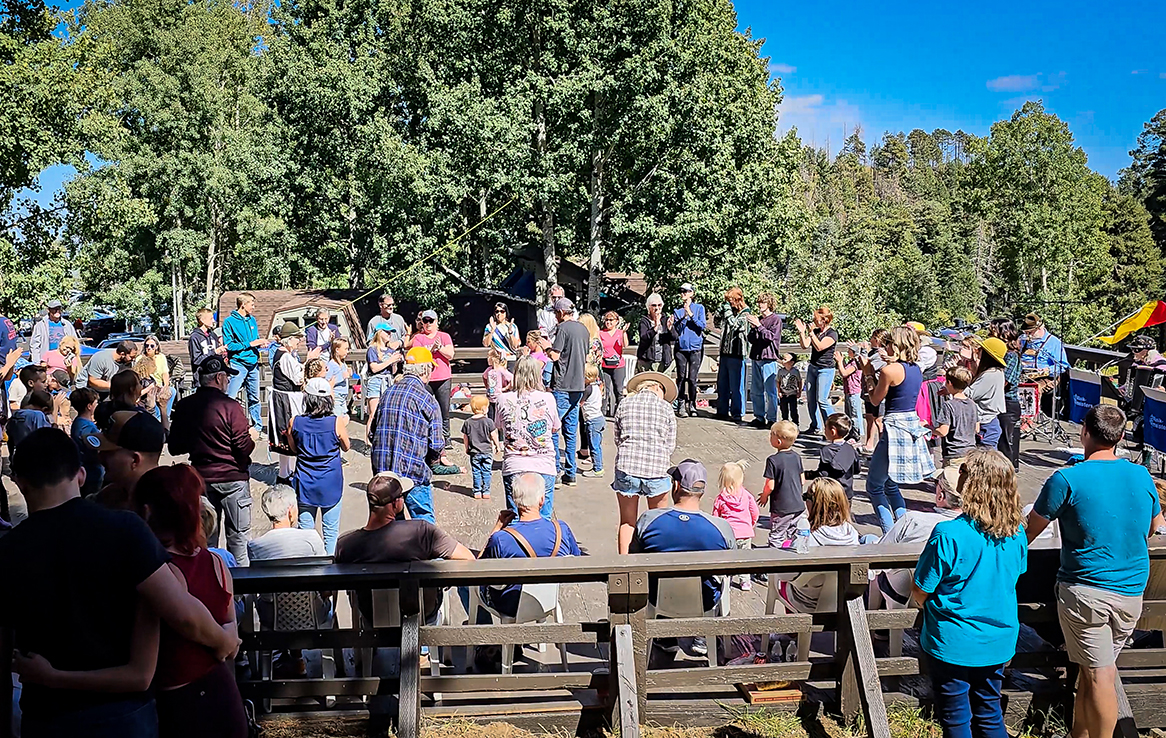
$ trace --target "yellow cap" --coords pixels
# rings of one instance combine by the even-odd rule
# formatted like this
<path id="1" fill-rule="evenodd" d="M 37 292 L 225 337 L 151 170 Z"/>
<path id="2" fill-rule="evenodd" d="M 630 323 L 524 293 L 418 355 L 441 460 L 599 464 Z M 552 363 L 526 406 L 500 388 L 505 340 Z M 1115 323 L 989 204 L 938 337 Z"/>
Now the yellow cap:
<path id="1" fill-rule="evenodd" d="M 904 324 L 917 332 L 917 334 L 922 335 L 929 335 L 925 327 L 922 323 L 914 321 L 910 321 Z"/>
<path id="2" fill-rule="evenodd" d="M 421 347 L 414 347 L 409 350 L 406 355 L 405 360 L 406 364 L 431 364 L 434 362 L 432 353 L 429 348 Z"/>
<path id="3" fill-rule="evenodd" d="M 1007 351 L 1007 346 L 1000 338 L 990 337 L 982 341 L 982 349 L 994 358 L 999 364 L 1004 365 Z"/>

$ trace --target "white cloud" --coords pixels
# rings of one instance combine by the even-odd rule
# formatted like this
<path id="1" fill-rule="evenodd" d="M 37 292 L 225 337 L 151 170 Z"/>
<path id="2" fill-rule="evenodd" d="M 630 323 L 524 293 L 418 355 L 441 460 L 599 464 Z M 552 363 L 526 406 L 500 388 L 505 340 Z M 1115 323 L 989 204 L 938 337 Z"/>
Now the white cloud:
<path id="1" fill-rule="evenodd" d="M 986 81 L 987 88 L 994 91 L 1021 92 L 1035 89 L 1038 85 L 1040 81 L 1040 74 L 1033 74 L 1031 75 L 1011 75 L 1003 76 Z"/>
<path id="2" fill-rule="evenodd" d="M 861 112 L 857 107 L 842 99 L 829 100 L 821 93 L 799 96 L 786 96 L 778 109 L 778 131 L 784 132 L 796 127 L 803 143 L 820 147 L 829 146 L 831 153 L 835 153 L 841 146 L 846 136 L 863 123 Z M 863 138 L 869 138 L 869 130 Z"/>
<path id="3" fill-rule="evenodd" d="M 771 63 L 769 66 L 769 71 L 773 74 L 792 74 L 796 72 L 797 67 L 792 65 L 781 63 Z"/>
<path id="4" fill-rule="evenodd" d="M 1143 74 L 1148 72 L 1150 70 L 1144 69 L 1137 69 L 1131 71 L 1131 75 L 1138 75 Z"/>

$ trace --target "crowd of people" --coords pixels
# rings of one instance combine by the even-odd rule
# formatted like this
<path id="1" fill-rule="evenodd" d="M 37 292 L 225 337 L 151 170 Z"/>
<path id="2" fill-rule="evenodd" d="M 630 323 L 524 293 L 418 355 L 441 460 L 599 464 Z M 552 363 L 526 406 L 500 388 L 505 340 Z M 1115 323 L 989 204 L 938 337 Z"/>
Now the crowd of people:
<path id="1" fill-rule="evenodd" d="M 1063 547 L 1056 597 L 1066 652 L 1082 668 L 1073 730 L 1076 737 L 1111 733 L 1116 720 L 1113 665 L 1138 619 L 1148 575 L 1147 539 L 1164 526 L 1156 485 L 1146 469 L 1116 456 L 1127 418 L 1116 408 L 1099 404 L 1082 426 L 1083 461 L 1052 473 L 1025 519 L 1017 488 L 1020 412 L 1017 391 L 1024 370 L 1057 371 L 1065 351 L 1037 318 L 993 320 L 986 335 L 952 346 L 913 322 L 877 330 L 864 341 L 843 344 L 828 306 L 793 324 L 797 341 L 783 346 L 784 319 L 772 294 L 759 294 L 754 313 L 737 287 L 711 315 L 686 282 L 672 311 L 653 293 L 638 325 L 634 372 L 627 371 L 628 326 L 618 313 L 583 314 L 556 284 L 535 328 L 523 337 L 504 303 L 497 304 L 481 336 L 489 363 L 461 431 L 475 499 L 490 499 L 497 455 L 506 505 L 479 555 L 436 524 L 432 476 L 463 473 L 450 454 L 453 341 L 428 309 L 409 327 L 387 293 L 365 328 L 369 349 L 359 391 L 368 411 L 367 523 L 344 533 L 339 525 L 353 377 L 346 361 L 349 345 L 324 308 L 305 329 L 290 321 L 262 338 L 252 295 L 242 292 L 218 335 L 211 310 L 200 310 L 188 344 L 195 391 L 176 400 L 171 365 L 156 338 L 122 342 L 81 362 L 78 341 L 55 302 L 33 330 L 29 360 L 22 360 L 11 321 L 0 319 L 0 374 L 12 382 L 2 401 L 12 477 L 27 507 L 0 536 L 0 566 L 10 595 L 0 607 L 0 624 L 14 630 L 24 736 L 245 736 L 249 727 L 230 663 L 240 645 L 230 570 L 253 561 L 324 555 L 341 564 L 582 555 L 575 533 L 555 513 L 555 491 L 585 476 L 610 478 L 620 514 L 616 543 L 619 554 L 749 550 L 768 507 L 767 547 L 794 552 L 823 547 L 909 542 L 925 546 L 915 570 L 877 572 L 869 591 L 870 607 L 922 607 L 922 642 L 945 735 L 1005 737 L 1000 701 L 1004 665 L 1016 650 L 1016 582 L 1025 570 L 1028 544 L 1055 520 Z M 715 417 L 766 428 L 771 448 L 757 496 L 745 488 L 744 463 L 727 460 L 717 471 L 711 513 L 701 508 L 711 475 L 700 460 L 675 462 L 678 421 L 696 414 L 707 333 L 720 329 Z M 815 613 L 826 582 L 822 573 L 759 577 L 791 612 Z M 258 504 L 271 530 L 252 536 L 251 455 L 262 438 L 280 458 L 277 476 Z M 486 612 L 514 617 L 522 587 L 498 583 L 473 593 Z M 900 489 L 905 484 L 934 484 L 934 512 L 909 511 Z M 866 494 L 882 534 L 861 534 L 850 511 L 855 494 Z M 262 351 L 267 350 L 272 382 L 266 425 L 261 417 L 258 387 Z M 718 614 L 726 583 L 702 578 L 702 611 Z M 426 623 L 438 623 L 441 593 L 427 592 Z M 320 594 L 315 602 L 321 622 L 334 616 L 335 602 Z M 812 470 L 798 446 L 809 437 L 818 442 Z M 604 465 L 604 434 L 613 434 L 615 457 Z M 288 651 L 285 661 L 302 674 L 303 657 Z M 739 575 L 730 584 L 749 591 L 755 580 Z M 799 401 L 804 395 L 809 426 L 801 430 Z M 660 638 L 652 648 L 674 652 L 678 644 Z M 591 468 L 579 470 L 584 438 Z M 163 451 L 187 461 L 163 466 Z M 693 653 L 707 654 L 707 643 L 694 639 Z M 357 607 L 370 620 L 371 601 Z"/>

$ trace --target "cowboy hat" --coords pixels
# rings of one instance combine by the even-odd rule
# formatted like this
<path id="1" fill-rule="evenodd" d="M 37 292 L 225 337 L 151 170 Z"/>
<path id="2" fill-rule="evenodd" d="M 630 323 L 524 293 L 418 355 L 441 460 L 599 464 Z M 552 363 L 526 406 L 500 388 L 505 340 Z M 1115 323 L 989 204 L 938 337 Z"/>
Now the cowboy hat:
<path id="1" fill-rule="evenodd" d="M 678 393 L 675 381 L 671 378 L 661 373 L 648 371 L 635 374 L 627 383 L 626 390 L 629 393 L 633 393 L 639 390 L 640 386 L 647 381 L 655 381 L 662 385 L 664 389 L 664 400 L 670 403 L 675 401 Z"/>

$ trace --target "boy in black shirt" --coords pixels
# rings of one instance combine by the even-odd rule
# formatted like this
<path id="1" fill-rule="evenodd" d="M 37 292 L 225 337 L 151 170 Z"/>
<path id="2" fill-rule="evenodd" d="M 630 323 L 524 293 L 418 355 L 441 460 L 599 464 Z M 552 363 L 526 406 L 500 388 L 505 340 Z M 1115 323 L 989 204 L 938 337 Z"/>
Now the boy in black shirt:
<path id="1" fill-rule="evenodd" d="M 494 434 L 495 424 L 488 416 L 489 400 L 485 395 L 474 395 L 470 401 L 470 407 L 473 414 L 463 425 L 463 437 L 472 472 L 474 499 L 490 499 L 490 492 L 494 454 L 498 449 L 498 444 Z"/>
<path id="2" fill-rule="evenodd" d="M 843 487 L 848 499 L 853 499 L 853 477 L 862 469 L 858 453 L 853 444 L 846 442 L 852 428 L 852 421 L 846 414 L 834 413 L 827 418 L 824 427 L 824 434 L 827 444 L 820 451 L 820 463 L 813 477 L 828 477 L 839 481 Z"/>
<path id="3" fill-rule="evenodd" d="M 766 481 L 758 503 L 763 506 L 770 502 L 770 525 L 769 546 L 779 548 L 796 533 L 796 520 L 806 511 L 802 496 L 804 477 L 801 457 L 791 449 L 798 436 L 798 427 L 791 422 L 782 420 L 772 425 L 769 442 L 778 451 L 767 458 L 764 476 Z"/>

